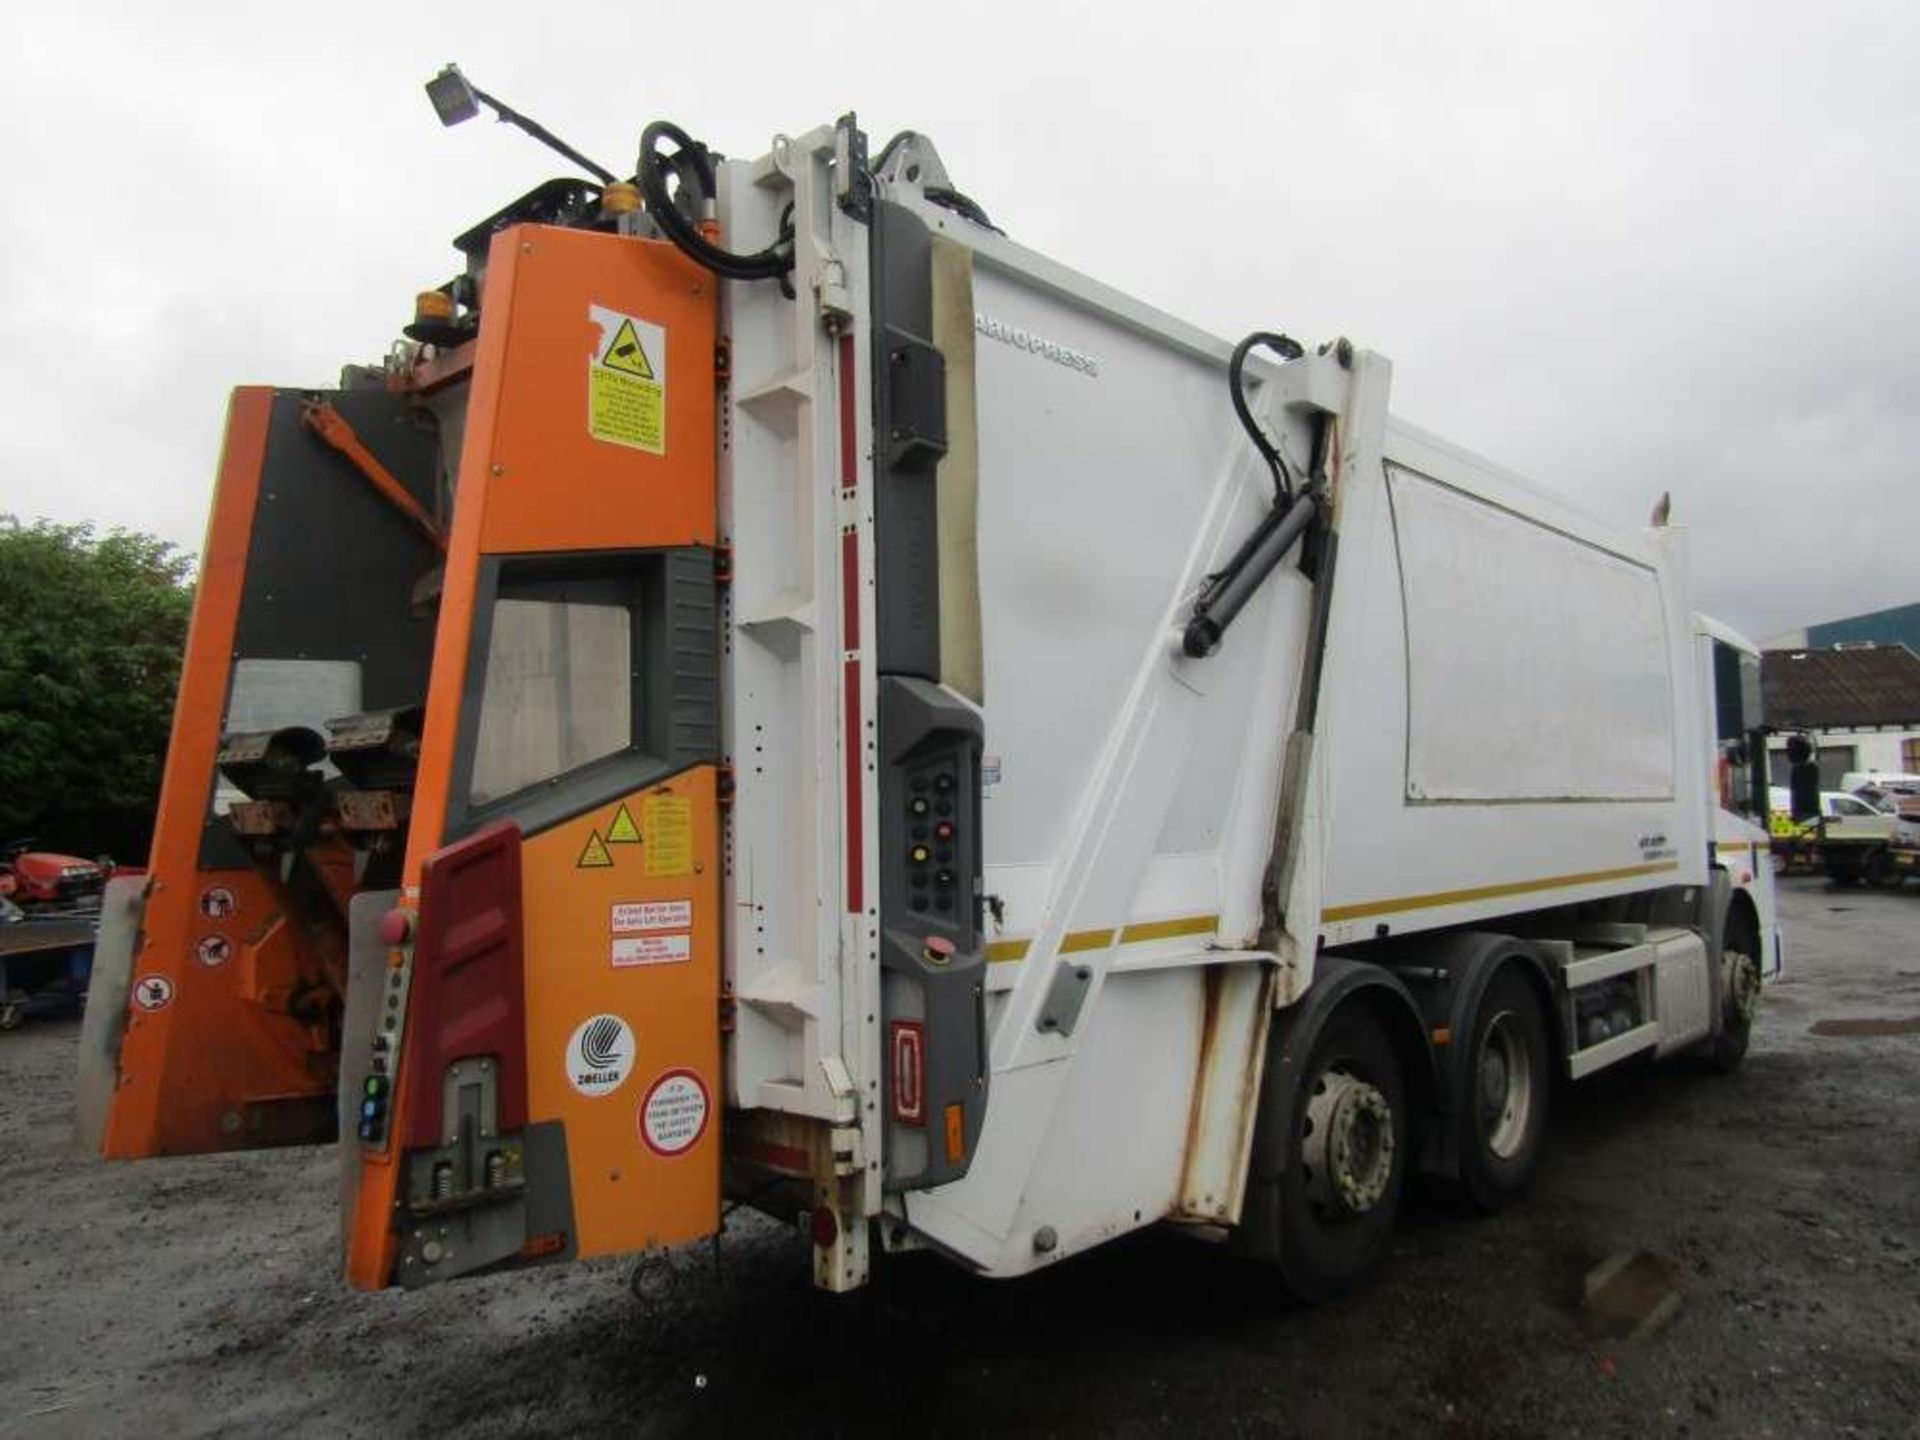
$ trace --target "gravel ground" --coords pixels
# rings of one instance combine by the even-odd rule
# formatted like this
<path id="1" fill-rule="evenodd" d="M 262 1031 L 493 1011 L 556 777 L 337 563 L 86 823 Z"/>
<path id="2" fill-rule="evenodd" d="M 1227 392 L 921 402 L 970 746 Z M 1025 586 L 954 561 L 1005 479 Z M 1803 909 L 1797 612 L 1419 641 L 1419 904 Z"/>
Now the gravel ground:
<path id="1" fill-rule="evenodd" d="M 1503 1217 L 1473 1220 L 1438 1202 L 1412 1209 L 1386 1271 L 1363 1292 L 1313 1312 L 1280 1305 L 1261 1274 L 1183 1236 L 1147 1233 L 1020 1283 L 977 1282 L 923 1256 L 893 1265 L 870 1291 L 841 1301 L 811 1291 L 803 1242 L 768 1222 L 736 1219 L 717 1266 L 706 1249 L 648 1269 L 601 1262 L 462 1283 L 414 1295 L 350 1293 L 337 1282 L 331 1152 L 306 1150 L 104 1166 L 72 1158 L 67 1144 L 77 1023 L 38 1022 L 0 1040 L 0 1437 L 51 1435 L 853 1433 L 1243 1433 L 1447 1435 L 1913 1435 L 1920 1403 L 1920 1036 L 1815 1035 L 1819 1021 L 1920 1017 L 1920 894 L 1830 890 L 1818 880 L 1785 884 L 1790 976 L 1770 989 L 1747 1066 L 1730 1079 L 1682 1067 L 1609 1076 L 1560 1095 L 1535 1193 Z M 1684 1299 L 1675 1320 L 1652 1340 L 1605 1340 L 1579 1313 L 1582 1276 L 1611 1254 L 1635 1249 L 1671 1261 Z"/>

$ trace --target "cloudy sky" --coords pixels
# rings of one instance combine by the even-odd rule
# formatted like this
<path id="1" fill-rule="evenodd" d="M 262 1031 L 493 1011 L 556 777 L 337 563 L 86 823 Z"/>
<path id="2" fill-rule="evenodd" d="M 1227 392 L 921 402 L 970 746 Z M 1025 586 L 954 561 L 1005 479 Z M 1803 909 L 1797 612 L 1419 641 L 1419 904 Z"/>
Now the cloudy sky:
<path id="1" fill-rule="evenodd" d="M 1692 532 L 1700 603 L 1755 635 L 1920 597 L 1911 543 L 1920 511 L 1920 12 L 1903 3 L 1443 3 L 1071 4 L 1025 0 L 994 21 L 948 6 L 933 20 L 900 3 L 617 5 L 112 5 L 82 0 L 12 21 L 0 103 L 0 511 L 146 529 L 198 549 L 227 390 L 235 382 L 323 385 L 345 359 L 374 359 L 408 316 L 413 292 L 452 273 L 451 236 L 555 170 L 546 153 L 504 126 L 438 127 L 419 87 L 446 60 L 614 168 L 628 170 L 641 125 L 663 115 L 737 155 L 855 107 L 876 139 L 910 126 L 934 136 L 954 176 L 1019 240 L 1223 335 L 1281 327 L 1309 341 L 1342 333 L 1395 359 L 1395 410 L 1625 524 L 1640 524 L 1662 489 Z"/>

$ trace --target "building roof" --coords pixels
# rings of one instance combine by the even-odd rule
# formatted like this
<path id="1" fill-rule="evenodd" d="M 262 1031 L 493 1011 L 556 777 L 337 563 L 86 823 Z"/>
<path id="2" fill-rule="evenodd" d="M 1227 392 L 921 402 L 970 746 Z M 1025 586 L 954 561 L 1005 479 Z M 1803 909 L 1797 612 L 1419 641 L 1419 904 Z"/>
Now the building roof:
<path id="1" fill-rule="evenodd" d="M 1920 655 L 1902 645 L 1818 649 L 1768 650 L 1762 656 L 1763 709 L 1767 725 L 1771 730 L 1841 730 L 1887 726 L 1920 728 Z"/>
<path id="2" fill-rule="evenodd" d="M 1911 649 L 1920 649 L 1920 602 L 1807 626 L 1806 642 L 1808 646 L 1824 648 L 1844 643 L 1869 642 L 1884 646 L 1904 645 Z"/>

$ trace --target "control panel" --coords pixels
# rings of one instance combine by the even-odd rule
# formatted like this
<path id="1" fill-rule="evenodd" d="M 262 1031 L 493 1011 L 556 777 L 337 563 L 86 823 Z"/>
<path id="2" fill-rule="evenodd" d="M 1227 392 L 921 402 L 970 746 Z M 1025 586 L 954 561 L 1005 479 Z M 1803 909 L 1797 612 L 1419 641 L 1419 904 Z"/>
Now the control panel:
<path id="1" fill-rule="evenodd" d="M 388 947 L 378 1012 L 370 1041 L 358 1107 L 357 1137 L 364 1144 L 383 1151 L 388 1145 L 393 1092 L 405 1028 L 407 999 L 412 974 L 411 917 L 405 910 L 394 909 L 382 917 L 379 923 L 380 938 Z"/>
<path id="2" fill-rule="evenodd" d="M 880 686 L 881 929 L 882 990 L 889 1093 L 886 1185 L 914 1189 L 964 1175 L 983 1120 L 987 1086 L 984 1026 L 984 950 L 979 929 L 982 894 L 982 809 L 979 774 L 983 729 L 978 712 L 946 688 L 920 678 L 883 676 Z"/>

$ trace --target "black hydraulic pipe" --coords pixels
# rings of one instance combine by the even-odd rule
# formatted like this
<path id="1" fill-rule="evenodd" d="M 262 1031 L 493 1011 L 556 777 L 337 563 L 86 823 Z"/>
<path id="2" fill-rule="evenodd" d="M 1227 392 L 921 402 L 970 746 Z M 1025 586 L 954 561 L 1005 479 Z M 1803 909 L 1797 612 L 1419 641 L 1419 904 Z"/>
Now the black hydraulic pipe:
<path id="1" fill-rule="evenodd" d="M 1311 491 L 1299 496 L 1251 551 L 1244 545 L 1196 605 L 1196 609 L 1183 634 L 1183 649 L 1190 658 L 1202 658 L 1215 652 L 1227 628 L 1316 517 L 1319 495 Z"/>
<path id="2" fill-rule="evenodd" d="M 576 150 L 537 122 L 521 114 L 477 87 L 470 87 L 475 98 L 492 108 L 501 122 L 511 124 L 586 170 L 604 184 L 615 183 L 616 178 L 613 173 Z"/>

